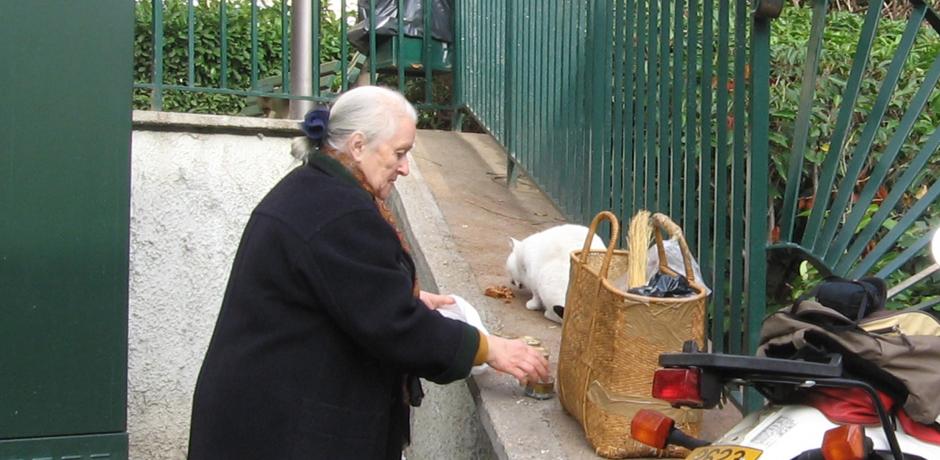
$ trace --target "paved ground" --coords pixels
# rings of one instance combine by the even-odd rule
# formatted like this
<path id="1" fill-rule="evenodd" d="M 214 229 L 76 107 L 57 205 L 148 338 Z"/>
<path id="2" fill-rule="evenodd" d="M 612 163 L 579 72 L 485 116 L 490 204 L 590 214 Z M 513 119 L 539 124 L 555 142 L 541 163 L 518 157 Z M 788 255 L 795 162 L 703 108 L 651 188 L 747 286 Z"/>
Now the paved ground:
<path id="1" fill-rule="evenodd" d="M 445 220 L 460 254 L 469 266 L 480 292 L 491 286 L 506 286 L 510 284 L 503 265 L 510 249 L 509 237 L 520 239 L 532 233 L 564 222 L 562 215 L 524 174 L 513 188 L 506 185 L 506 157 L 500 146 L 487 135 L 429 131 L 420 131 L 414 153 L 415 161 Z M 528 292 L 515 291 L 516 297 L 507 303 L 491 301 L 482 309 L 487 323 L 495 333 L 508 336 L 530 335 L 540 339 L 551 354 L 552 368 L 554 372 L 560 339 L 560 326 L 544 318 L 542 312 L 527 310 L 523 305 L 530 296 Z M 592 458 L 593 454 L 576 422 L 564 412 L 556 399 L 538 403 L 542 419 L 559 443 L 566 458 Z M 735 411 L 729 410 L 722 414 L 717 412 L 706 414 L 703 436 L 712 438 L 725 430 L 740 417 Z"/>

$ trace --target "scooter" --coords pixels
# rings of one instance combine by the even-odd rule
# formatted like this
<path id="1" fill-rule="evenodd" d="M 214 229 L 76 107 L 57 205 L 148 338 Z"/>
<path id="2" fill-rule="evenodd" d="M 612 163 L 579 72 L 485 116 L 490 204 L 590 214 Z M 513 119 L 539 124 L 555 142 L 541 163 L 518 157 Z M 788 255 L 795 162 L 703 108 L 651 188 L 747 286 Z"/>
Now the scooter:
<path id="1" fill-rule="evenodd" d="M 699 352 L 694 342 L 688 342 L 681 353 L 663 353 L 658 360 L 662 368 L 655 372 L 652 391 L 654 397 L 668 402 L 674 406 L 709 409 L 717 406 L 723 395 L 723 389 L 729 385 L 744 385 L 757 389 L 768 401 L 763 408 L 746 416 L 728 432 L 713 442 L 694 438 L 676 428 L 674 421 L 657 412 L 644 409 L 635 414 L 631 424 L 631 435 L 637 441 L 661 449 L 668 445 L 678 445 L 691 450 L 687 460 L 940 460 L 940 445 L 921 441 L 905 431 L 889 411 L 890 400 L 865 381 L 844 377 L 842 355 L 831 354 L 826 362 L 817 362 Z M 808 402 L 848 394 L 868 410 L 868 420 L 862 423 L 833 422 L 831 412 L 824 413 L 826 406 Z"/>

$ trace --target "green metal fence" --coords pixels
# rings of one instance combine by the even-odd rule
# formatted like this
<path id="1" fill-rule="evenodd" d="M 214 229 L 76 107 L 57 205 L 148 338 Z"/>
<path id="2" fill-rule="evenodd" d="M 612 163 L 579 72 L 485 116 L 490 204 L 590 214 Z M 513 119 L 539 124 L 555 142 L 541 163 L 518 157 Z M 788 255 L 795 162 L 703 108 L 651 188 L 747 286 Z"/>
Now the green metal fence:
<path id="1" fill-rule="evenodd" d="M 764 278 L 748 274 L 765 272 L 764 246 L 767 233 L 768 84 L 769 72 L 770 13 L 765 5 L 756 16 L 746 0 L 656 2 L 640 0 L 563 0 L 550 5 L 539 1 L 466 0 L 458 3 L 458 44 L 462 52 L 456 68 L 463 84 L 459 98 L 507 150 L 512 162 L 523 168 L 573 221 L 588 222 L 599 210 L 610 209 L 626 220 L 640 208 L 667 213 L 682 226 L 714 291 L 711 335 L 715 349 L 739 353 L 753 349 L 764 310 Z"/>
<path id="2" fill-rule="evenodd" d="M 395 85 L 421 109 L 452 110 L 456 106 L 452 98 L 436 98 L 433 90 L 435 78 L 449 78 L 454 52 L 452 45 L 433 38 L 431 32 L 418 37 L 406 36 L 402 15 L 397 15 L 397 36 L 376 35 L 376 1 L 335 0 L 331 3 L 339 7 L 338 24 L 325 15 L 326 0 L 310 0 L 310 36 L 306 37 L 312 54 L 310 76 L 314 83 L 309 96 L 291 92 L 290 61 L 294 55 L 291 49 L 295 4 L 302 0 L 136 0 L 138 22 L 143 21 L 150 26 L 151 42 L 141 43 L 138 36 L 137 51 L 146 48 L 152 51 L 143 79 L 139 75 L 134 85 L 140 99 L 142 89 L 147 91 L 146 98 L 152 110 L 163 110 L 167 92 L 196 93 L 285 100 L 331 101 L 340 92 L 355 84 L 360 71 L 359 83 Z M 360 55 L 346 39 L 351 21 L 358 17 L 354 13 L 356 5 L 368 12 L 368 49 Z M 339 30 L 335 44 L 339 49 L 338 56 L 328 57 L 321 45 L 321 37 L 326 33 L 325 28 L 338 26 Z M 186 26 L 185 37 L 167 36 L 164 29 L 170 17 L 183 16 Z M 233 37 L 232 20 L 242 14 L 250 14 L 247 38 Z M 184 54 L 186 70 L 184 75 L 167 75 L 169 59 Z M 261 37 L 262 21 L 276 20 L 281 27 L 271 36 Z M 196 63 L 200 59 L 214 63 L 209 75 L 198 75 Z M 201 23 L 199 10 L 213 8 L 212 24 Z M 423 14 L 423 30 L 431 31 L 433 14 Z M 276 64 L 262 68 L 267 53 L 275 54 Z M 423 11 L 434 11 L 431 0 L 421 0 Z M 245 83 L 233 82 L 234 76 L 249 76 Z M 397 11 L 403 11 L 403 0 L 397 0 Z M 210 45 L 201 50 L 196 43 Z M 271 18 L 273 10 L 278 18 Z"/>
<path id="3" fill-rule="evenodd" d="M 612 210 L 626 220 L 641 208 L 666 213 L 682 226 L 711 289 L 709 334 L 715 351 L 753 353 L 768 305 L 768 290 L 794 281 L 776 279 L 781 272 L 791 277 L 802 260 L 817 270 L 811 283 L 828 274 L 857 278 L 870 273 L 893 281 L 889 296 L 910 285 L 901 278 L 921 280 L 938 266 L 919 265 L 940 216 L 940 157 L 937 109 L 940 105 L 940 17 L 921 0 L 911 0 L 906 19 L 878 30 L 882 2 L 872 2 L 865 14 L 834 16 L 827 0 L 812 1 L 811 31 L 793 51 L 803 74 L 771 74 L 771 22 L 784 4 L 773 0 L 562 0 L 551 5 L 536 1 L 466 0 L 458 4 L 460 101 L 506 149 L 510 159 L 509 180 L 519 166 L 552 198 L 572 221 L 587 223 L 600 210 Z M 819 70 L 820 52 L 841 56 L 845 75 Z M 825 50 L 827 33 L 843 36 L 836 50 Z M 774 132 L 770 132 L 771 84 L 775 92 Z M 784 90 L 800 96 L 781 111 Z"/>

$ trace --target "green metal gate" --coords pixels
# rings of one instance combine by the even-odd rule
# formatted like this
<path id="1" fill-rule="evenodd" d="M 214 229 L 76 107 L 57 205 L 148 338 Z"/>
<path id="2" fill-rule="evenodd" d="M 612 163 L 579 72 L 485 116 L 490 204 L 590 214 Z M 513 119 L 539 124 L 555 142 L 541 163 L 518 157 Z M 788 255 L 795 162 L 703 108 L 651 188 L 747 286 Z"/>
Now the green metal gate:
<path id="1" fill-rule="evenodd" d="M 100 1 L 93 5 L 65 0 L 38 0 L 25 2 L 4 2 L 0 9 L 0 138 L 0 375 L 0 459 L 127 458 L 126 393 L 130 116 L 133 4 L 123 0 Z"/>

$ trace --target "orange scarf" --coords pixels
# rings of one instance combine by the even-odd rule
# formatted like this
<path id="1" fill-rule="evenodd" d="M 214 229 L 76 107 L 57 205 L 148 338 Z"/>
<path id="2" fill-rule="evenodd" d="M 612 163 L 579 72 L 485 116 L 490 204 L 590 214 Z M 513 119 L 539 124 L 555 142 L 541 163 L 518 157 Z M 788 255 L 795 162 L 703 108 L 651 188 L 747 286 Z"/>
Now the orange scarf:
<path id="1" fill-rule="evenodd" d="M 406 254 L 411 255 L 410 247 L 404 235 L 398 226 L 395 218 L 384 199 L 379 198 L 372 186 L 368 182 L 364 174 L 350 155 L 328 147 L 319 149 L 322 153 L 338 162 L 353 175 L 361 187 L 371 195 L 378 210 L 384 219 L 395 231 L 402 247 Z M 419 297 L 420 287 L 415 273 L 412 279 L 413 283 L 413 293 L 415 297 Z"/>

